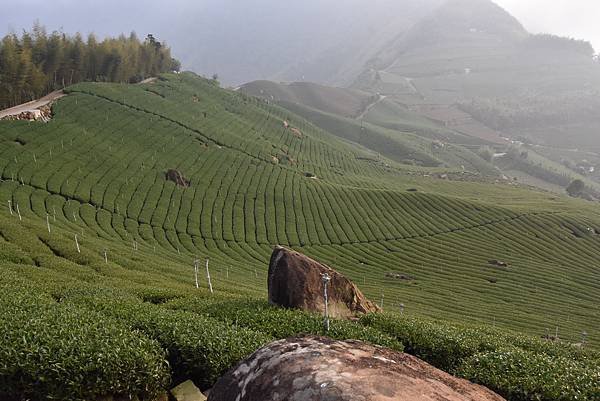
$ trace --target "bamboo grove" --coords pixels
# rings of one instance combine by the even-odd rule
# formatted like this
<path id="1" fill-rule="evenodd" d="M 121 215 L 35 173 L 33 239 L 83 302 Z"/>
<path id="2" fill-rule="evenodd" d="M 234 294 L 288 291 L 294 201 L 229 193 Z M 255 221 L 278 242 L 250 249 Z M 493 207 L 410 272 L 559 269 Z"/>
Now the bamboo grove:
<path id="1" fill-rule="evenodd" d="M 36 98 L 58 89 L 83 81 L 125 82 L 134 83 L 163 72 L 179 70 L 180 65 L 178 61 L 172 58 L 170 48 L 150 34 L 142 42 L 134 32 L 128 36 L 122 35 L 116 38 L 107 38 L 100 40 L 92 33 L 85 39 L 78 33 L 72 36 L 56 31 L 48 34 L 43 26 L 35 24 L 31 32 L 24 31 L 20 36 L 14 33 L 7 34 L 0 42 L 0 109 L 10 107 Z"/>

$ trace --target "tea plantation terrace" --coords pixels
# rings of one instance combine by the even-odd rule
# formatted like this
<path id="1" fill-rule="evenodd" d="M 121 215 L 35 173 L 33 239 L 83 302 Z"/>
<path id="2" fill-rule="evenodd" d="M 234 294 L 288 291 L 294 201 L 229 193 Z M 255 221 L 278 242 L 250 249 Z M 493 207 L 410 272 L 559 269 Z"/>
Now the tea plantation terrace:
<path id="1" fill-rule="evenodd" d="M 287 110 L 241 94 L 219 88 L 216 83 L 188 73 L 162 76 L 157 82 L 139 85 L 81 83 L 65 90 L 69 94 L 55 103 L 53 119 L 49 123 L 0 122 L 0 317 L 0 388 L 10 397 L 87 399 L 108 393 L 137 394 L 148 399 L 181 380 L 191 378 L 202 388 L 209 388 L 224 371 L 268 341 L 301 333 L 323 334 L 319 316 L 271 308 L 266 304 L 266 269 L 273 245 L 281 243 L 341 270 L 386 311 L 382 316 L 368 316 L 356 323 L 335 321 L 329 335 L 339 339 L 354 338 L 408 351 L 448 371 L 479 382 L 512 399 L 573 399 L 556 397 L 567 387 L 584 399 L 592 400 L 599 387 L 600 306 L 599 255 L 600 209 L 597 205 L 511 185 L 437 179 L 438 174 L 457 171 L 455 167 L 423 168 L 398 164 L 317 128 Z M 193 261 L 208 259 L 215 294 L 209 294 L 203 272 L 195 289 Z M 183 174 L 190 186 L 180 186 L 165 177 L 171 168 Z M 539 337 L 558 333 L 563 342 L 548 342 Z M 103 356 L 89 366 L 90 354 Z M 398 280 L 394 272 L 411 279 Z M 582 349 L 569 345 L 584 342 Z"/>

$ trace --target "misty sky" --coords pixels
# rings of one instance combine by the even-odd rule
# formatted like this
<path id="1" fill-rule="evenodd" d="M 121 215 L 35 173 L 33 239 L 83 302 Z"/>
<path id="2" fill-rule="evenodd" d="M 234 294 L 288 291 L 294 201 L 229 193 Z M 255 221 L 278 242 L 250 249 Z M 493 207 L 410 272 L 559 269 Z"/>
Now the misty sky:
<path id="1" fill-rule="evenodd" d="M 600 52 L 600 1 L 596 0 L 495 0 L 495 2 L 504 8 L 520 20 L 528 30 L 534 33 L 552 33 L 591 41 L 597 52 Z"/>
<path id="2" fill-rule="evenodd" d="M 10 30 L 19 31 L 24 28 L 29 28 L 34 20 L 38 19 L 51 30 L 63 28 L 67 32 L 80 31 L 85 34 L 93 31 L 101 36 L 135 30 L 139 32 L 154 32 L 167 38 L 173 28 L 173 20 L 183 15 L 190 17 L 195 12 L 200 12 L 210 4 L 215 4 L 215 0 L 148 0 L 144 1 L 136 0 L 52 0 L 0 0 L 0 34 L 4 34 Z M 532 32 L 545 32 L 590 40 L 596 49 L 600 51 L 600 24 L 598 20 L 600 13 L 600 1 L 596 0 L 496 0 L 496 2 L 514 15 Z M 171 43 L 176 50 L 177 44 Z"/>

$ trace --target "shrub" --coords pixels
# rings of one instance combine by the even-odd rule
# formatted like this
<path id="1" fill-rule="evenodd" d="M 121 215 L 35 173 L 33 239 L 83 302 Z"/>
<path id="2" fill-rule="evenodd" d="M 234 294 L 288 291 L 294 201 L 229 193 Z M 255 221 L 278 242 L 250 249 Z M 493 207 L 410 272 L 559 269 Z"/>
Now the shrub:
<path id="1" fill-rule="evenodd" d="M 360 319 L 362 323 L 392 335 L 404 343 L 408 352 L 443 370 L 487 386 L 510 400 L 521 401 L 578 400 L 597 400 L 600 385 L 600 357 L 597 353 L 576 348 L 567 344 L 546 342 L 536 338 L 482 326 L 473 326 L 444 323 L 406 317 L 394 318 L 388 315 L 368 315 Z"/>
<path id="2" fill-rule="evenodd" d="M 201 388 L 210 388 L 222 374 L 239 361 L 248 356 L 263 345 L 271 341 L 272 337 L 250 329 L 232 326 L 208 317 L 184 311 L 169 310 L 159 306 L 126 297 L 111 297 L 108 293 L 104 295 L 97 293 L 91 296 L 67 294 L 66 299 L 77 304 L 82 304 L 108 315 L 158 341 L 168 354 L 168 359 L 173 371 L 173 382 L 191 378 Z"/>
<path id="3" fill-rule="evenodd" d="M 403 344 L 391 336 L 376 329 L 345 320 L 339 320 L 331 319 L 330 332 L 325 332 L 323 324 L 323 317 L 319 315 L 295 310 L 281 308 L 269 305 L 266 301 L 256 299 L 252 300 L 244 299 L 231 299 L 214 302 L 215 300 L 189 297 L 177 299 L 166 304 L 166 307 L 177 310 L 184 310 L 206 315 L 225 322 L 236 327 L 240 326 L 259 331 L 278 339 L 290 337 L 302 334 L 326 335 L 333 338 L 344 340 L 350 339 L 361 340 L 400 351 L 404 349 Z"/>
<path id="4" fill-rule="evenodd" d="M 519 349 L 511 349 L 477 354 L 467 359 L 458 370 L 458 374 L 467 379 L 486 386 L 512 401 L 526 401 L 530 400 L 545 401 L 600 400 L 600 362 L 591 360 L 584 362 L 565 357 L 539 354 Z"/>
<path id="5" fill-rule="evenodd" d="M 151 399 L 167 386 L 170 377 L 165 353 L 156 342 L 100 314 L 77 306 L 58 304 L 48 297 L 29 292 L 25 288 L 0 288 L 0 399 L 54 399 L 87 400 L 110 394 Z"/>

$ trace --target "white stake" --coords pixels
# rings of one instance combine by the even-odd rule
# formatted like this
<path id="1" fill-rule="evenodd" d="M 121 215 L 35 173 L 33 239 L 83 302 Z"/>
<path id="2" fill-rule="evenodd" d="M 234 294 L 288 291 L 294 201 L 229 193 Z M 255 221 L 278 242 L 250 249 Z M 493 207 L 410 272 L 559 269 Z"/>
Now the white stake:
<path id="1" fill-rule="evenodd" d="M 195 281 L 195 285 L 197 289 L 199 288 L 198 277 L 198 259 L 194 260 L 194 271 Z"/>
<path id="2" fill-rule="evenodd" d="M 324 327 L 325 331 L 329 331 L 330 325 L 328 313 L 328 294 L 327 290 L 328 284 L 331 279 L 329 275 L 326 273 L 322 275 L 323 288 L 324 294 Z"/>
<path id="3" fill-rule="evenodd" d="M 11 216 L 13 215 L 12 205 L 10 200 L 8 200 L 8 205 Z"/>
<path id="4" fill-rule="evenodd" d="M 209 270 L 209 258 L 206 258 L 206 272 L 209 289 L 212 295 L 213 292 L 213 289 L 210 275 Z"/>
<path id="5" fill-rule="evenodd" d="M 22 217 L 20 211 L 18 203 L 17 202 L 16 207 L 17 213 L 20 221 L 22 221 Z"/>
<path id="6" fill-rule="evenodd" d="M 80 252 L 81 254 L 80 249 L 78 241 L 77 235 L 76 233 L 74 237 L 75 239 L 76 248 L 79 254 Z"/>
<path id="7" fill-rule="evenodd" d="M 33 153 L 34 164 L 35 162 L 37 165 L 37 161 L 35 153 Z"/>
<path id="8" fill-rule="evenodd" d="M 107 256 L 107 251 L 105 248 L 103 251 L 105 263 L 107 264 L 108 263 Z"/>
<path id="9" fill-rule="evenodd" d="M 51 231 L 49 221 L 49 216 L 50 215 L 46 214 L 46 219 L 48 232 L 51 233 Z"/>
<path id="10" fill-rule="evenodd" d="M 76 223 L 77 219 L 74 211 L 73 214 L 73 218 Z"/>
<path id="11" fill-rule="evenodd" d="M 56 211 L 54 206 L 53 208 L 53 217 L 55 223 L 56 221 Z"/>
<path id="12" fill-rule="evenodd" d="M 229 276 L 229 266 L 227 266 L 226 269 L 226 277 L 228 280 Z"/>

